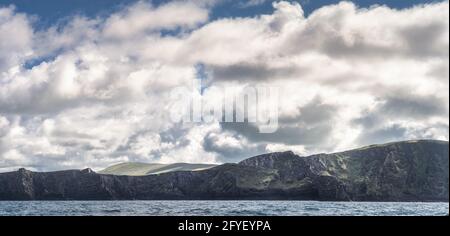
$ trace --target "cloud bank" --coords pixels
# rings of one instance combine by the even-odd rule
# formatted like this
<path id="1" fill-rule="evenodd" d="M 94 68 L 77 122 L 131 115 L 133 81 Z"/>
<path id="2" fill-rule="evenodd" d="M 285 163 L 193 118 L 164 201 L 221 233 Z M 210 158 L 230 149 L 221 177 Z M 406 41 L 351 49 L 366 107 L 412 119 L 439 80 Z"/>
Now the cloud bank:
<path id="1" fill-rule="evenodd" d="M 398 10 L 382 6 L 359 8 L 349 1 L 323 7 L 305 17 L 300 4 L 286 1 L 274 2 L 272 14 L 240 18 L 209 19 L 211 1 L 175 1 L 156 7 L 146 2 L 135 3 L 106 17 L 88 18 L 77 16 L 48 28 L 38 30 L 36 17 L 20 13 L 13 7 L 0 8 L 0 172 L 25 167 L 37 170 L 48 170 L 91 167 L 97 169 L 123 161 L 220 163 L 237 161 L 248 156 L 270 151 L 293 150 L 300 154 L 336 151 L 368 144 L 398 140 L 428 138 L 448 140 L 449 128 L 449 7 L 447 1 Z M 259 134 L 253 124 L 231 123 L 183 124 L 171 122 L 168 118 L 171 102 L 169 94 L 173 88 L 191 85 L 198 75 L 197 66 L 201 62 L 208 77 L 208 85 L 203 96 L 205 100 L 215 102 L 217 98 L 215 91 L 224 86 L 234 87 L 238 90 L 248 86 L 277 86 L 280 90 L 280 128 L 275 134 Z"/>

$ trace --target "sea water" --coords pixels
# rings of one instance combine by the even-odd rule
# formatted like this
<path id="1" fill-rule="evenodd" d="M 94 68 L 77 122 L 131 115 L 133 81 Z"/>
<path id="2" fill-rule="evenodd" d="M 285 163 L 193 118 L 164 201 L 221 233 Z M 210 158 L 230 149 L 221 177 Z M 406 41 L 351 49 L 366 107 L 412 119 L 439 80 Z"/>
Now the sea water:
<path id="1" fill-rule="evenodd" d="M 449 202 L 439 203 L 395 202 L 396 203 L 374 202 L 327 202 L 305 201 L 0 201 L 0 215 L 21 216 L 138 216 L 437 216 L 449 214 Z"/>

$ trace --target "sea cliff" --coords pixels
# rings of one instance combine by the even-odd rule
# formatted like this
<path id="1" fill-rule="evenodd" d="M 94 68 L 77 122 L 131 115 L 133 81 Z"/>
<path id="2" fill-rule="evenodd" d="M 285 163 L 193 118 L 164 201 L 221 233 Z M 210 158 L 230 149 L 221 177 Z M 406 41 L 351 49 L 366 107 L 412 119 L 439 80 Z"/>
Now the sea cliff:
<path id="1" fill-rule="evenodd" d="M 13 172 L 0 173 L 0 200 L 170 200 L 251 199 L 308 200 L 331 201 L 449 201 L 449 143 L 444 141 L 422 140 L 375 145 L 343 152 L 330 154 L 321 154 L 303 157 L 290 152 L 271 153 L 250 158 L 236 164 L 225 164 L 201 171 L 182 171 L 143 176 L 121 176 L 96 173 L 90 169 L 49 172 L 34 172 L 24 169 Z"/>

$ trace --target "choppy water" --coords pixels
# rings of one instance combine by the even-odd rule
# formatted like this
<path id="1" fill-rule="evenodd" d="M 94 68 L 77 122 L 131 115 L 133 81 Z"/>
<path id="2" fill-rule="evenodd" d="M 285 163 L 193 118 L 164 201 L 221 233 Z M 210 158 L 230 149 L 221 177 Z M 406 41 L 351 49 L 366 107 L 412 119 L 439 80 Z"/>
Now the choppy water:
<path id="1" fill-rule="evenodd" d="M 365 216 L 413 216 L 420 215 L 433 216 L 445 215 L 449 214 L 449 203 L 389 203 L 367 202 L 326 202 L 304 201 L 32 201 L 28 202 L 10 201 L 0 201 L 0 215 L 13 215 L 36 216 L 34 215 L 57 216 L 183 216 L 187 215 L 210 216 L 265 216 L 269 215 L 282 216 L 342 216 L 346 215 Z"/>

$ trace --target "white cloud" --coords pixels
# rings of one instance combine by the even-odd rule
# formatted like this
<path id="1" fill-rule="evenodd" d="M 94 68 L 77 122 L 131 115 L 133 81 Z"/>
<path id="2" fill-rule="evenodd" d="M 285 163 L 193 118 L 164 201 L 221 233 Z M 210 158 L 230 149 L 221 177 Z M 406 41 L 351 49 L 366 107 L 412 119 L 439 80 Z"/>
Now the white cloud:
<path id="1" fill-rule="evenodd" d="M 179 27 L 183 29 L 191 29 L 208 20 L 208 13 L 207 9 L 201 7 L 196 4 L 188 2 L 170 2 L 157 8 L 153 8 L 149 3 L 139 2 L 118 13 L 114 14 L 107 19 L 103 31 L 107 37 L 115 37 L 126 38 L 140 36 L 143 34 L 160 30 L 174 30 Z"/>
<path id="2" fill-rule="evenodd" d="M 274 3 L 274 12 L 268 15 L 208 21 L 208 9 L 217 1 L 178 1 L 155 7 L 141 1 L 105 18 L 88 19 L 76 16 L 66 24 L 39 30 L 32 28 L 33 23 L 30 17 L 11 8 L 0 8 L 0 169 L 8 170 L 23 166 L 40 170 L 93 167 L 98 168 L 123 161 L 166 162 L 228 162 L 269 151 L 293 150 L 300 154 L 348 149 L 363 144 L 401 139 L 426 138 L 448 139 L 448 66 L 448 1 L 400 10 L 378 7 L 360 9 L 350 2 L 327 6 L 317 10 L 305 18 L 300 4 L 283 1 Z M 221 102 L 214 91 L 222 86 L 234 86 L 238 89 L 248 84 L 280 87 L 280 131 L 274 134 L 259 135 L 251 125 L 233 124 L 177 124 L 169 120 L 170 91 L 177 86 L 190 86 L 196 77 L 195 65 L 203 62 L 210 77 L 204 99 L 211 102 Z M 172 32 L 163 35 L 162 30 Z"/>
<path id="3" fill-rule="evenodd" d="M 30 19 L 24 14 L 17 14 L 12 6 L 5 8 L 0 8 L 0 75 L 9 71 L 13 67 L 20 63 L 28 56 L 32 53 L 32 45 L 33 29 L 31 28 Z"/>

